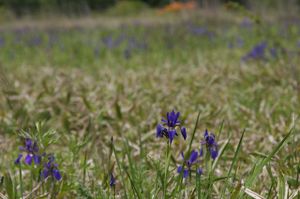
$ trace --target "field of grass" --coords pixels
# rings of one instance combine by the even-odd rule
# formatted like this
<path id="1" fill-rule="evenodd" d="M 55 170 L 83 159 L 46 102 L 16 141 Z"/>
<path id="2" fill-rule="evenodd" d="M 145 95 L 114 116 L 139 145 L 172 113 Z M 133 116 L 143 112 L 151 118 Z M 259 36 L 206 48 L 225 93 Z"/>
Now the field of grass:
<path id="1" fill-rule="evenodd" d="M 198 13 L 190 14 L 158 16 L 151 20 L 142 18 L 136 20 L 104 18 L 94 23 L 90 19 L 56 26 L 39 23 L 23 26 L 19 24 L 4 26 L 0 32 L 0 152 L 0 198 L 37 198 L 269 198 L 300 198 L 300 192 L 300 64 L 300 18 L 260 18 L 260 24 L 243 17 L 231 14 L 204 16 Z M 167 137 L 157 137 L 156 127 L 172 109 L 181 113 L 179 119 L 187 131 L 187 140 L 183 139 L 179 129 L 171 145 Z M 214 160 L 209 156 L 210 144 L 203 142 L 205 129 L 216 135 L 218 155 Z M 201 147 L 205 152 L 194 161 L 187 177 L 183 178 L 183 172 L 177 172 L 179 166 L 183 164 L 187 170 L 190 165 L 185 163 L 193 150 L 200 154 Z M 27 154 L 41 158 L 28 165 L 24 161 Z M 50 167 L 48 177 L 43 174 L 48 163 Z M 28 143 L 28 138 L 38 146 L 38 150 Z M 56 166 L 48 157 L 55 156 Z M 19 154 L 23 154 L 22 160 L 16 163 Z M 28 147 L 25 151 L 18 148 L 24 145 Z M 199 168 L 203 169 L 201 175 L 195 171 Z M 183 162 L 181 152 L 185 153 Z"/>

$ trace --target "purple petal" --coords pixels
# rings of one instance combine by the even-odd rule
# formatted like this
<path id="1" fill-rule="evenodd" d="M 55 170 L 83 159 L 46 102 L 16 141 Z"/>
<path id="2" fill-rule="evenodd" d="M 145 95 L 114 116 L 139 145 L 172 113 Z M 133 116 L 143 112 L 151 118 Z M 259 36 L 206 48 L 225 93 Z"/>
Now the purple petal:
<path id="1" fill-rule="evenodd" d="M 20 151 L 25 151 L 27 149 L 25 147 L 21 146 L 19 148 Z"/>
<path id="2" fill-rule="evenodd" d="M 182 170 L 182 166 L 179 166 L 177 169 L 177 173 L 179 173 L 180 174 Z"/>
<path id="3" fill-rule="evenodd" d="M 191 153 L 188 163 L 189 166 L 191 166 L 191 164 L 192 164 L 197 160 L 198 156 L 198 152 L 197 152 L 193 150 Z"/>
<path id="4" fill-rule="evenodd" d="M 32 140 L 30 138 L 26 138 L 25 141 L 25 145 L 27 149 L 30 148 L 31 148 L 32 144 Z"/>
<path id="5" fill-rule="evenodd" d="M 181 133 L 184 139 L 185 141 L 187 137 L 186 128 L 184 127 L 181 128 Z"/>
<path id="6" fill-rule="evenodd" d="M 177 133 L 175 129 L 173 130 L 171 130 L 167 133 L 169 133 L 169 138 L 171 144 L 173 140 Z"/>
<path id="7" fill-rule="evenodd" d="M 202 168 L 198 168 L 197 170 L 197 174 L 202 175 L 203 173 L 203 172 Z"/>
<path id="8" fill-rule="evenodd" d="M 112 173 L 110 176 L 110 184 L 109 182 L 110 186 L 110 187 L 115 186 L 116 182 L 116 180 L 113 175 Z"/>
<path id="9" fill-rule="evenodd" d="M 182 166 L 179 166 L 177 169 L 177 173 L 181 174 L 183 171 L 183 178 L 189 177 L 188 176 L 188 170 L 186 169 L 184 169 L 184 171 Z"/>
<path id="10" fill-rule="evenodd" d="M 189 173 L 189 172 L 186 168 L 183 172 L 183 178 L 187 178 Z"/>
<path id="11" fill-rule="evenodd" d="M 176 120 L 177 122 L 178 117 L 179 119 L 180 113 L 181 112 L 177 112 L 176 117 L 175 121 Z"/>
<path id="12" fill-rule="evenodd" d="M 202 157 L 203 155 L 203 148 L 201 147 L 199 152 L 199 156 Z"/>
<path id="13" fill-rule="evenodd" d="M 42 173 L 43 178 L 47 178 L 49 175 L 49 170 L 48 169 L 44 169 Z"/>
<path id="14" fill-rule="evenodd" d="M 204 135 L 204 137 L 205 139 L 208 135 L 208 130 L 206 129 Z"/>
<path id="15" fill-rule="evenodd" d="M 26 156 L 24 161 L 27 165 L 31 165 L 32 161 L 32 155 L 31 154 L 27 154 L 27 156 Z"/>
<path id="16" fill-rule="evenodd" d="M 19 154 L 17 159 L 15 160 L 15 164 L 20 164 L 20 161 L 23 155 L 21 154 Z"/>
<path id="17" fill-rule="evenodd" d="M 55 169 L 53 169 L 53 176 L 57 179 L 55 180 L 59 180 L 58 181 L 62 179 L 60 178 L 62 178 L 60 173 L 59 170 Z"/>
<path id="18" fill-rule="evenodd" d="M 156 137 L 163 137 L 163 133 L 164 127 L 160 124 L 158 124 L 156 128 Z"/>
<path id="19" fill-rule="evenodd" d="M 41 156 L 37 155 L 34 155 L 33 157 L 35 165 L 36 164 L 40 164 L 41 162 Z"/>
<path id="20" fill-rule="evenodd" d="M 218 150 L 214 147 L 212 148 L 210 148 L 210 152 L 212 159 L 216 159 L 216 158 L 218 155 Z"/>

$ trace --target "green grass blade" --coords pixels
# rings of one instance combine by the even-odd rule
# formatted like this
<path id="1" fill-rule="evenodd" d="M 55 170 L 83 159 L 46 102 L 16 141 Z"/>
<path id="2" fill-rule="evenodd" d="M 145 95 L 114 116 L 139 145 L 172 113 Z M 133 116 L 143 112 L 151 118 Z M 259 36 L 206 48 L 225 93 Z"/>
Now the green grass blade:
<path id="1" fill-rule="evenodd" d="M 201 110 L 199 110 L 196 121 L 192 135 L 189 145 L 188 150 L 188 155 L 190 153 L 192 145 L 195 135 L 198 125 L 201 113 Z"/>
<path id="2" fill-rule="evenodd" d="M 234 157 L 232 161 L 231 165 L 228 171 L 227 176 L 228 178 L 222 192 L 222 196 L 224 196 L 226 190 L 228 185 L 231 173 L 234 166 L 237 163 L 238 159 L 238 155 L 240 150 L 241 150 L 243 138 L 244 138 L 245 130 L 245 128 L 243 131 L 237 147 L 235 152 Z"/>
<path id="3" fill-rule="evenodd" d="M 293 127 L 289 132 L 275 148 L 268 156 L 268 157 L 262 160 L 255 168 L 252 174 L 246 179 L 245 184 L 246 187 L 251 187 L 251 186 L 255 181 L 256 180 L 258 175 L 261 173 L 263 168 L 272 158 L 283 146 L 288 138 L 289 138 L 293 131 Z"/>
<path id="4" fill-rule="evenodd" d="M 15 199 L 16 197 L 15 187 L 12 179 L 10 174 L 9 173 L 5 173 L 4 178 L 4 182 L 5 190 L 8 196 L 8 199 Z"/>

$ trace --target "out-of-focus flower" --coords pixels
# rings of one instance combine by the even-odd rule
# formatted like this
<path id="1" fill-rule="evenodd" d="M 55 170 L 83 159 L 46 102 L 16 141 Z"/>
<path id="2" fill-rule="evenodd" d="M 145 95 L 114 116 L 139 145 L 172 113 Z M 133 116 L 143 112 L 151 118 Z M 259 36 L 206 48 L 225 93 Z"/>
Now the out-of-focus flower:
<path id="1" fill-rule="evenodd" d="M 215 139 L 215 135 L 213 133 L 209 133 L 206 128 L 204 135 L 204 139 L 201 143 L 200 155 L 202 156 L 203 154 L 203 146 L 206 146 L 207 151 L 209 152 L 212 159 L 216 159 L 216 158 L 218 155 L 218 147 L 217 143 Z"/>
<path id="2" fill-rule="evenodd" d="M 44 168 L 42 172 L 42 176 L 45 180 L 47 177 L 51 177 L 57 180 L 57 181 L 61 180 L 62 177 L 60 171 L 58 169 L 58 164 L 55 163 L 55 159 L 53 155 L 49 155 L 48 160 L 48 162 L 44 164 Z"/>
<path id="3" fill-rule="evenodd" d="M 243 61 L 247 61 L 252 59 L 256 60 L 261 59 L 265 59 L 265 51 L 267 47 L 267 43 L 265 42 L 260 42 L 251 49 L 250 52 L 249 52 L 244 56 L 242 58 Z"/>
<path id="4" fill-rule="evenodd" d="M 25 141 L 25 145 L 20 147 L 19 148 L 20 151 L 24 152 L 28 153 L 27 154 L 24 160 L 25 164 L 30 165 L 31 165 L 33 161 L 36 164 L 40 164 L 41 162 L 41 155 L 39 155 L 39 148 L 36 141 L 32 141 L 30 138 L 26 138 Z M 20 164 L 21 160 L 23 156 L 22 154 L 19 154 L 17 159 L 15 160 L 15 164 Z"/>
<path id="5" fill-rule="evenodd" d="M 198 157 L 200 157 L 198 153 L 198 152 L 193 150 L 190 155 L 189 159 L 187 160 L 186 160 L 185 164 L 186 168 L 183 167 L 185 166 L 180 166 L 177 168 L 177 172 L 180 173 L 184 172 L 183 173 L 183 177 L 186 178 L 187 178 L 189 174 L 192 170 L 192 166 L 198 162 Z M 202 170 L 201 168 L 197 168 L 196 172 L 201 175 L 202 174 Z M 184 155 L 185 154 L 181 153 L 182 159 L 185 161 Z"/>

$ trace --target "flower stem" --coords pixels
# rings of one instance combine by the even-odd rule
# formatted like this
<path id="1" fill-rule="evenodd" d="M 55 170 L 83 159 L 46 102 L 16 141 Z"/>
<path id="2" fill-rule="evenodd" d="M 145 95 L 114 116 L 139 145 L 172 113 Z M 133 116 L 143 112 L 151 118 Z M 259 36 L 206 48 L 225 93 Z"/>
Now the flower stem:
<path id="1" fill-rule="evenodd" d="M 168 142 L 166 156 L 166 160 L 165 171 L 164 175 L 163 190 L 163 194 L 164 198 L 163 196 L 164 199 L 166 198 L 167 184 L 168 172 L 170 163 L 171 155 L 170 150 L 171 144 L 172 143 Z"/>
<path id="2" fill-rule="evenodd" d="M 201 178 L 201 175 L 197 173 L 196 174 L 196 187 L 197 191 L 198 199 L 201 199 L 201 180 L 200 182 Z"/>
<path id="3" fill-rule="evenodd" d="M 23 186 L 22 175 L 22 171 L 21 164 L 19 164 L 19 173 L 20 187 L 21 198 L 23 199 Z"/>

